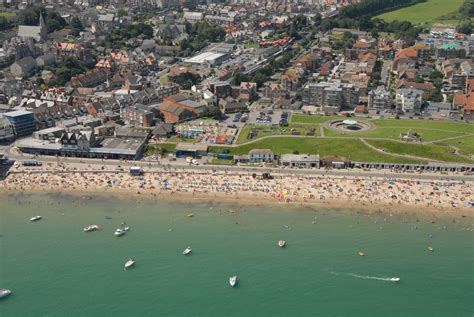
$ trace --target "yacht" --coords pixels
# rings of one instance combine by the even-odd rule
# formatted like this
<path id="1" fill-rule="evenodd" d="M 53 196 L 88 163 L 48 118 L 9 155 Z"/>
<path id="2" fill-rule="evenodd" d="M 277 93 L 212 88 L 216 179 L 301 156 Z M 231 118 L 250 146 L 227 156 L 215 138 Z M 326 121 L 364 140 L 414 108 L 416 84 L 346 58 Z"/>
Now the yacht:
<path id="1" fill-rule="evenodd" d="M 135 263 L 135 260 L 133 258 L 129 258 L 124 265 L 125 269 L 132 267 Z"/>
<path id="2" fill-rule="evenodd" d="M 190 246 L 188 246 L 182 253 L 183 255 L 187 255 L 191 253 L 192 250 Z"/>
<path id="3" fill-rule="evenodd" d="M 398 277 L 394 277 L 390 278 L 390 281 L 395 282 L 399 282 L 400 280 L 400 278 Z"/>
<path id="4" fill-rule="evenodd" d="M 36 215 L 38 216 L 35 216 L 31 218 L 30 217 L 30 221 L 35 222 L 33 221 L 38 221 L 42 219 L 42 216 Z"/>
<path id="5" fill-rule="evenodd" d="M 229 279 L 229 284 L 233 287 L 235 287 L 237 283 L 237 276 L 231 276 Z"/>
<path id="6" fill-rule="evenodd" d="M 190 218 L 194 217 L 194 214 L 193 213 L 190 213 L 186 216 Z"/>
<path id="7" fill-rule="evenodd" d="M 84 232 L 91 232 L 96 230 L 100 230 L 100 227 L 97 225 L 89 225 L 83 228 Z"/>
<path id="8" fill-rule="evenodd" d="M 114 233 L 115 236 L 121 236 L 125 234 L 126 232 L 124 229 L 120 228 L 118 228 Z"/>
<path id="9" fill-rule="evenodd" d="M 278 246 L 281 248 L 285 247 L 286 243 L 286 241 L 284 240 L 279 240 L 278 242 Z"/>
<path id="10" fill-rule="evenodd" d="M 428 248 L 428 252 L 429 251 L 433 252 L 434 250 L 435 249 L 431 246 L 428 246 L 427 250 Z"/>
<path id="11" fill-rule="evenodd" d="M 12 293 L 10 289 L 2 288 L 0 290 L 0 298 L 3 298 L 8 296 Z"/>
<path id="12" fill-rule="evenodd" d="M 364 252 L 360 251 L 358 253 L 359 256 L 365 256 Z"/>

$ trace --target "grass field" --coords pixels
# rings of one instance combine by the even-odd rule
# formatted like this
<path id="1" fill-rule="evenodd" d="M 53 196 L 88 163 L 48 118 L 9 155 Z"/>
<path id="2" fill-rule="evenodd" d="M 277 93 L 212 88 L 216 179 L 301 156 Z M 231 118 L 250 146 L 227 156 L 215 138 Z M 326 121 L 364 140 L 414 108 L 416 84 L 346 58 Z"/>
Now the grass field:
<path id="1" fill-rule="evenodd" d="M 330 120 L 339 119 L 343 118 L 342 117 L 332 116 L 325 116 L 307 115 L 293 114 L 291 118 L 291 123 L 313 124 L 320 124 Z"/>
<path id="2" fill-rule="evenodd" d="M 219 153 L 229 149 L 230 154 L 237 155 L 246 154 L 253 148 L 271 149 L 276 154 L 280 154 L 292 153 L 296 151 L 307 154 L 319 154 L 322 156 L 342 156 L 347 157 L 354 161 L 374 162 L 415 163 L 423 163 L 423 162 L 400 158 L 393 157 L 379 153 L 369 148 L 359 140 L 340 140 L 334 139 L 312 138 L 279 137 L 275 138 L 260 140 L 237 147 L 228 147 L 210 146 L 210 152 Z"/>
<path id="3" fill-rule="evenodd" d="M 370 138 L 386 138 L 396 140 L 400 140 L 400 133 L 406 133 L 410 130 L 419 134 L 422 138 L 423 142 L 439 140 L 445 138 L 461 136 L 466 134 L 466 132 L 458 132 L 447 130 L 441 130 L 421 128 L 411 127 L 396 128 L 394 127 L 382 127 L 374 130 L 362 132 L 358 132 L 346 133 L 334 131 L 325 128 L 325 136 L 339 136 L 359 138 L 359 137 Z"/>
<path id="4" fill-rule="evenodd" d="M 396 20 L 403 21 L 408 21 L 414 23 L 424 23 L 429 24 L 433 22 L 438 18 L 446 14 L 457 10 L 465 0 L 428 0 L 425 2 L 382 14 L 376 17 L 384 20 L 388 22 Z"/>
<path id="5" fill-rule="evenodd" d="M 14 14 L 10 12 L 2 11 L 0 11 L 0 16 L 3 17 L 8 18 L 14 16 Z"/>
<path id="6" fill-rule="evenodd" d="M 421 157 L 433 160 L 438 160 L 447 162 L 462 163 L 472 163 L 472 161 L 463 158 L 452 153 L 453 151 L 452 149 L 446 146 L 405 143 L 395 141 L 377 140 L 368 140 L 367 142 L 372 145 L 379 149 L 383 149 L 388 152 L 400 154 L 405 154 L 414 156 Z"/>
<path id="7" fill-rule="evenodd" d="M 291 124 L 287 127 L 272 126 L 256 125 L 247 125 L 243 127 L 240 133 L 236 142 L 237 144 L 241 144 L 267 136 L 274 135 L 291 135 L 293 131 L 297 131 L 303 136 L 307 135 L 311 128 L 315 128 L 315 136 L 317 136 L 319 132 L 319 126 L 308 125 L 302 124 Z M 256 135 L 253 139 L 248 139 L 248 136 L 254 128 L 258 131 Z"/>
<path id="8" fill-rule="evenodd" d="M 467 155 L 470 156 L 474 156 L 474 136 L 467 136 L 469 137 L 464 137 L 462 138 L 445 141 L 441 142 L 444 143 L 449 144 L 454 146 L 460 149 L 461 154 Z"/>
<path id="9" fill-rule="evenodd" d="M 162 152 L 160 151 L 171 153 L 173 152 L 176 146 L 176 144 L 168 143 L 161 143 L 159 144 L 151 144 L 147 146 L 145 153 L 148 156 L 155 155 L 157 151 L 158 152 Z"/>

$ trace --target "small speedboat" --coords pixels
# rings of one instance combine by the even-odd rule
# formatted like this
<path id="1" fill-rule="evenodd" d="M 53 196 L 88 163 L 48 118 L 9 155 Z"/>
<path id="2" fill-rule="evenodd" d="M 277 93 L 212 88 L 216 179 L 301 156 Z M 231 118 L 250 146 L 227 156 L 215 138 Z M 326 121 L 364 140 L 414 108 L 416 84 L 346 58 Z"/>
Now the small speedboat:
<path id="1" fill-rule="evenodd" d="M 131 267 L 135 264 L 135 260 L 133 258 L 129 258 L 124 265 L 125 270 L 126 269 Z"/>
<path id="2" fill-rule="evenodd" d="M 389 279 L 391 280 L 389 281 L 396 282 L 400 282 L 400 278 L 398 277 L 393 277 Z"/>
<path id="3" fill-rule="evenodd" d="M 281 248 L 285 247 L 286 243 L 286 241 L 284 240 L 279 240 L 278 242 L 278 246 Z"/>
<path id="4" fill-rule="evenodd" d="M 187 255 L 191 253 L 192 251 L 191 247 L 189 246 L 181 253 L 186 256 Z"/>
<path id="5" fill-rule="evenodd" d="M 0 290 L 0 298 L 3 298 L 8 296 L 11 295 L 12 291 L 10 289 L 2 288 Z"/>
<path id="6" fill-rule="evenodd" d="M 194 217 L 194 214 L 193 213 L 190 213 L 186 216 L 190 218 Z"/>
<path id="7" fill-rule="evenodd" d="M 83 228 L 84 232 L 91 232 L 96 230 L 100 230 L 100 227 L 97 225 L 89 225 Z"/>
<path id="8" fill-rule="evenodd" d="M 231 276 L 229 279 L 229 284 L 233 287 L 235 287 L 237 283 L 237 276 Z"/>
<path id="9" fill-rule="evenodd" d="M 121 236 L 125 234 L 126 232 L 124 229 L 120 228 L 118 228 L 114 233 L 115 236 Z"/>
<path id="10" fill-rule="evenodd" d="M 434 250 L 435 249 L 431 246 L 429 246 L 427 247 L 428 251 L 433 252 Z"/>
<path id="11" fill-rule="evenodd" d="M 364 252 L 360 251 L 358 253 L 359 256 L 365 256 Z"/>
<path id="12" fill-rule="evenodd" d="M 30 217 L 30 221 L 34 222 L 37 221 L 41 220 L 42 218 L 43 217 L 38 215 L 36 216 L 35 216 L 31 218 Z"/>

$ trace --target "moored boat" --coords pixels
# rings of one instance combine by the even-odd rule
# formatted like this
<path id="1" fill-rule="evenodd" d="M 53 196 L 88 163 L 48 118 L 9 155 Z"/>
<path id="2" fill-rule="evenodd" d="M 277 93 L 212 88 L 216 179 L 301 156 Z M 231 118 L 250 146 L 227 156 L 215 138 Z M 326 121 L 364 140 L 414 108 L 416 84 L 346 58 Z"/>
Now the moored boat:
<path id="1" fill-rule="evenodd" d="M 193 213 L 190 213 L 186 216 L 190 218 L 194 217 L 194 214 Z"/>
<path id="2" fill-rule="evenodd" d="M 191 247 L 189 246 L 181 253 L 184 255 L 189 255 L 192 251 Z"/>
<path id="3" fill-rule="evenodd" d="M 0 288 L 0 298 L 3 298 L 8 296 L 11 295 L 12 291 L 9 289 L 4 288 Z"/>
<path id="4" fill-rule="evenodd" d="M 84 227 L 83 231 L 86 232 L 91 232 L 96 230 L 100 230 L 100 227 L 97 225 L 89 225 L 85 227 Z"/>
<path id="5" fill-rule="evenodd" d="M 281 248 L 285 247 L 286 245 L 286 241 L 284 240 L 279 240 L 278 242 L 278 246 Z"/>
<path id="6" fill-rule="evenodd" d="M 114 233 L 115 236 L 121 236 L 125 234 L 126 232 L 124 229 L 120 228 L 118 228 Z"/>
<path id="7" fill-rule="evenodd" d="M 229 279 L 229 284 L 233 287 L 235 287 L 237 283 L 237 276 L 231 276 Z"/>
<path id="8" fill-rule="evenodd" d="M 37 221 L 41 220 L 42 218 L 43 217 L 38 215 L 36 216 L 35 216 L 31 218 L 30 217 L 30 221 L 34 222 Z"/>
<path id="9" fill-rule="evenodd" d="M 361 251 L 359 251 L 358 254 L 360 256 L 365 256 L 365 253 Z"/>
<path id="10" fill-rule="evenodd" d="M 431 246 L 429 246 L 427 247 L 428 251 L 433 252 L 434 250 L 435 249 Z"/>
<path id="11" fill-rule="evenodd" d="M 132 258 L 130 258 L 125 262 L 124 267 L 126 269 L 131 267 L 135 264 L 135 260 Z"/>

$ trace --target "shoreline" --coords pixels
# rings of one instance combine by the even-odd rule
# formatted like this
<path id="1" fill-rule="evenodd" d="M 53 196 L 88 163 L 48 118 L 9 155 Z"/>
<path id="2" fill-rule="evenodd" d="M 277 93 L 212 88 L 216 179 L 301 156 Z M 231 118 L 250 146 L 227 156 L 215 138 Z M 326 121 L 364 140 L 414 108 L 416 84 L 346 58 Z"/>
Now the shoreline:
<path id="1" fill-rule="evenodd" d="M 26 171 L 13 173 L 5 180 L 0 182 L 0 195 L 16 193 L 37 193 L 52 194 L 57 193 L 78 196 L 90 195 L 97 196 L 115 196 L 119 198 L 176 201 L 187 203 L 192 202 L 238 203 L 239 206 L 287 206 L 291 208 L 308 208 L 341 209 L 352 211 L 363 211 L 369 214 L 380 213 L 395 213 L 408 212 L 435 215 L 470 215 L 473 209 L 466 204 L 474 199 L 474 194 L 468 192 L 465 198 L 461 198 L 465 205 L 460 204 L 458 195 L 464 190 L 472 188 L 474 184 L 470 182 L 450 182 L 444 181 L 434 182 L 405 179 L 396 181 L 374 178 L 321 176 L 317 177 L 286 176 L 270 180 L 253 179 L 248 175 L 238 175 L 201 173 L 195 174 L 184 170 L 180 172 L 165 172 L 147 173 L 141 177 L 133 177 L 125 173 L 119 174 L 115 171 L 103 171 L 99 174 L 95 171 L 86 172 L 68 171 L 51 171 L 39 173 Z M 422 191 L 427 185 L 437 189 L 440 184 L 446 187 L 443 192 L 451 194 L 458 200 L 454 207 L 450 195 L 433 203 L 434 199 L 426 199 L 426 193 Z M 406 194 L 407 186 L 421 187 L 414 189 L 414 193 L 424 197 L 425 201 L 409 200 L 400 197 Z M 357 194 L 368 185 L 374 187 L 388 185 L 389 193 L 384 189 L 367 190 L 367 193 Z M 169 183 L 169 189 L 162 188 L 162 181 Z M 395 189 L 399 182 L 402 186 L 400 191 Z M 324 185 L 324 189 L 314 185 L 315 181 L 319 186 Z M 231 185 L 240 180 L 236 187 Z M 117 179 L 118 184 L 110 184 Z M 213 185 L 209 188 L 204 188 L 209 184 Z M 389 198 L 396 196 L 398 200 Z M 439 197 L 444 193 L 440 190 Z"/>

